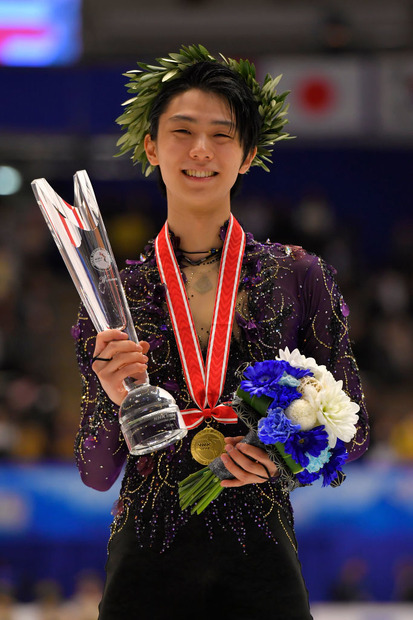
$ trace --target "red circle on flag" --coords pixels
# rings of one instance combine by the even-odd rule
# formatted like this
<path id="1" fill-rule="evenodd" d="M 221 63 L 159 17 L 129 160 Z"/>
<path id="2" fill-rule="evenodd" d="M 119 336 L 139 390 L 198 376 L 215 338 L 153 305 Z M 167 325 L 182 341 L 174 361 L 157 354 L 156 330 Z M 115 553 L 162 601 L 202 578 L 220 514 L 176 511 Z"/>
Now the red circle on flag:
<path id="1" fill-rule="evenodd" d="M 331 109 L 335 101 L 335 91 L 331 82 L 325 78 L 321 77 L 312 77 L 303 81 L 299 86 L 297 93 L 298 100 L 302 108 L 309 113 L 320 114 L 327 112 Z"/>

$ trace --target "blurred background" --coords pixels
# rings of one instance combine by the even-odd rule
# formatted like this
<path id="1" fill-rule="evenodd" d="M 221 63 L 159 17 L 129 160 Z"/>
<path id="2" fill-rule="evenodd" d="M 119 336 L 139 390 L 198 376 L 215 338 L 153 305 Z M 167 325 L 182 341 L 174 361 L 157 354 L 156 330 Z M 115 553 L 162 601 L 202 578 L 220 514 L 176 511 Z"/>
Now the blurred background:
<path id="1" fill-rule="evenodd" d="M 127 0 L 0 0 L 0 620 L 60 619 L 94 620 L 101 591 L 111 509 L 119 487 L 102 494 L 82 486 L 73 462 L 73 443 L 79 419 L 80 385 L 70 328 L 76 321 L 78 296 L 33 197 L 29 182 L 44 176 L 66 201 L 73 202 L 73 173 L 84 168 L 89 172 L 119 265 L 138 256 L 147 239 L 156 235 L 165 218 L 165 206 L 154 180 L 144 178 L 127 157 L 113 158 L 120 133 L 115 121 L 127 96 L 123 72 L 187 44 L 202 43 L 213 53 L 246 58 L 255 62 L 258 76 L 283 74 L 280 90 L 292 89 L 289 131 L 298 138 L 278 145 L 270 174 L 253 168 L 234 206 L 234 213 L 257 238 L 302 245 L 335 267 L 340 287 L 351 310 L 350 325 L 372 424 L 372 444 L 365 458 L 347 467 L 348 479 L 340 489 L 301 488 L 292 493 L 302 561 L 316 620 L 336 618 L 412 618 L 413 590 L 413 217 L 411 184 L 413 176 L 413 2 L 409 0 L 350 0 L 339 2 L 324 0 L 159 0 L 155 3 Z"/>

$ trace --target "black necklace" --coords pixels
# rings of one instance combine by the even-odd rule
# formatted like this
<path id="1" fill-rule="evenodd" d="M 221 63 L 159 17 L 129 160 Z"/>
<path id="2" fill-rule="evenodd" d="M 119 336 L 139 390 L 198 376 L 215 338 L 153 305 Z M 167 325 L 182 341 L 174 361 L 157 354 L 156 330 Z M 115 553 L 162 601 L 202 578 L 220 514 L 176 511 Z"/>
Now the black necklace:
<path id="1" fill-rule="evenodd" d="M 184 258 L 190 265 L 195 266 L 199 265 L 205 262 L 213 256 L 217 255 L 221 252 L 222 248 L 212 248 L 207 251 L 188 251 L 180 250 L 184 256 Z M 206 253 L 207 255 L 200 259 L 195 261 L 185 256 L 187 254 L 199 254 L 201 253 Z"/>

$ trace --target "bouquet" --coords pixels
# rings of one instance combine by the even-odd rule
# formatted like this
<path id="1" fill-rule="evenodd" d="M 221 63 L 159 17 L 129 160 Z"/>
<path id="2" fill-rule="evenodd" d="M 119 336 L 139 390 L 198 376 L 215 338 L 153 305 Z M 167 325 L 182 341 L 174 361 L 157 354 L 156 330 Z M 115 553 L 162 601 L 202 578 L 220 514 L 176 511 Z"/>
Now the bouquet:
<path id="1" fill-rule="evenodd" d="M 323 487 L 332 484 L 339 478 L 348 456 L 345 444 L 355 436 L 359 405 L 351 401 L 343 389 L 343 382 L 335 379 L 325 366 L 318 365 L 313 358 L 306 358 L 296 348 L 291 352 L 286 347 L 275 360 L 269 360 L 249 365 L 243 372 L 243 377 L 235 395 L 233 405 L 240 417 L 251 429 L 243 441 L 250 444 L 265 448 L 278 464 L 282 463 L 295 477 L 298 482 L 304 485 L 309 484 L 321 478 Z M 191 513 L 200 514 L 224 489 L 220 481 L 233 477 L 224 466 L 219 456 L 207 466 L 189 476 L 179 484 L 179 495 L 181 510 L 191 507 Z"/>

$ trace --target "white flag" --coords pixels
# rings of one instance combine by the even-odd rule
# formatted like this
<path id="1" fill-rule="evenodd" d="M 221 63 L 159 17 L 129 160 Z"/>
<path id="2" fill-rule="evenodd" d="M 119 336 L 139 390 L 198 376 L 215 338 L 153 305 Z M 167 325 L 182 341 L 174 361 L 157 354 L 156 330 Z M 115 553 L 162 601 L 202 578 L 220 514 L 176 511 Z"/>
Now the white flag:
<path id="1" fill-rule="evenodd" d="M 384 135 L 391 136 L 403 136 L 412 138 L 413 134 L 413 56 L 397 55 L 399 56 L 388 56 L 380 59 L 379 72 L 380 87 L 379 88 L 379 96 L 381 129 Z"/>
<path id="2" fill-rule="evenodd" d="M 290 103 L 288 131 L 293 135 L 313 137 L 327 137 L 356 135 L 363 131 L 362 96 L 362 86 L 364 66 L 360 59 L 344 58 L 328 58 L 268 57 L 261 60 L 256 67 L 261 81 L 267 72 L 274 76 L 284 74 L 278 88 L 278 92 L 291 91 L 287 99 Z"/>

